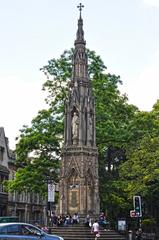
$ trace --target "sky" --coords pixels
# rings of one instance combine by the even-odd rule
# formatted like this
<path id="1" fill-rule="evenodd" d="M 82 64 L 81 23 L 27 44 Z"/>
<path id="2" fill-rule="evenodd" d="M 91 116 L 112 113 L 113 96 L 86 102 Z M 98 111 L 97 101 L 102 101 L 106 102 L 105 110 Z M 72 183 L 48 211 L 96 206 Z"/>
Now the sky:
<path id="1" fill-rule="evenodd" d="M 45 77 L 39 69 L 43 66 L 47 64 L 48 60 L 60 57 L 64 50 L 73 47 L 76 34 L 79 12 L 76 6 L 81 2 L 76 0 L 4 0 L 0 0 L 0 28 L 1 32 L 0 43 L 0 127 L 4 127 L 6 137 L 9 139 L 9 145 L 11 149 L 15 149 L 15 138 L 19 135 L 19 131 L 23 125 L 30 125 L 32 119 L 37 115 L 38 111 L 46 107 L 44 99 L 46 94 L 42 91 L 42 85 L 45 81 Z M 87 48 L 95 51 L 103 60 L 107 67 L 107 71 L 113 74 L 120 75 L 123 84 L 120 88 L 121 92 L 127 94 L 130 103 L 135 105 L 142 111 L 151 111 L 153 105 L 159 97 L 159 0 L 80 0 L 85 7 L 82 12 L 84 24 L 85 39 L 87 43 Z"/>

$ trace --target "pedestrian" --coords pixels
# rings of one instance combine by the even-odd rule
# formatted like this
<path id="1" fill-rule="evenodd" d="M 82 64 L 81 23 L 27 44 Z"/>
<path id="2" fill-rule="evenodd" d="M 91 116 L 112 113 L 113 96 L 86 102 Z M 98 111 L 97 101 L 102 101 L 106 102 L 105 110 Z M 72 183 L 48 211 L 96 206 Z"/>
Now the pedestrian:
<path id="1" fill-rule="evenodd" d="M 85 219 L 85 226 L 90 227 L 90 220 L 91 220 L 89 215 L 88 213 Z"/>
<path id="2" fill-rule="evenodd" d="M 95 240 L 99 239 L 97 238 L 100 237 L 99 228 L 98 220 L 94 220 L 96 221 L 93 223 L 91 232 L 94 234 L 95 238 Z"/>
<path id="3" fill-rule="evenodd" d="M 135 239 L 137 240 L 141 240 L 142 238 L 142 229 L 140 228 L 136 230 L 136 234 Z"/>
<path id="4" fill-rule="evenodd" d="M 78 224 L 79 222 L 79 217 L 77 213 L 75 213 L 72 218 L 73 220 L 73 224 Z"/>

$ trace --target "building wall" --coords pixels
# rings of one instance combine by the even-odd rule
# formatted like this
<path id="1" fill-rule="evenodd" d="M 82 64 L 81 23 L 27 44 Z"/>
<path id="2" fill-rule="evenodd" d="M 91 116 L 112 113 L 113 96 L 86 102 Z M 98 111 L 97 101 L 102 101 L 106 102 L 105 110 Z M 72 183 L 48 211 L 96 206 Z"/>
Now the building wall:
<path id="1" fill-rule="evenodd" d="M 8 149 L 8 140 L 5 136 L 4 129 L 2 128 L 0 128 L 0 216 L 6 215 L 7 213 L 8 198 L 8 194 L 5 190 L 3 183 L 3 181 L 8 179 L 9 177 L 8 160 L 9 162 Z"/>
<path id="2" fill-rule="evenodd" d="M 19 193 L 15 192 L 13 193 L 8 193 L 5 191 L 3 181 L 6 180 L 10 180 L 14 179 L 16 173 L 15 160 L 15 154 L 9 148 L 8 140 L 5 136 L 4 128 L 1 127 L 0 130 L 0 216 L 17 216 L 19 217 L 19 221 L 26 222 L 42 224 L 46 224 L 47 220 L 47 210 L 46 205 L 47 207 L 46 199 L 45 199 L 41 197 L 36 193 L 23 192 Z"/>

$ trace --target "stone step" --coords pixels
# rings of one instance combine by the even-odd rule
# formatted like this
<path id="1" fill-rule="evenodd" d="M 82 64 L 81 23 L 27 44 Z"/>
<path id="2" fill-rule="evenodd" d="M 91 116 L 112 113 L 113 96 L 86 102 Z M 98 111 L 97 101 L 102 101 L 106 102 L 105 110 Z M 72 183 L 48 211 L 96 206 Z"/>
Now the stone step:
<path id="1" fill-rule="evenodd" d="M 61 236 L 63 235 L 59 235 L 65 239 L 63 240 L 83 240 L 81 239 L 92 240 L 93 239 L 94 240 L 95 236 L 91 235 L 93 236 L 64 236 L 66 235 Z M 114 240 L 112 239 L 117 240 L 124 240 L 127 238 L 121 238 L 117 237 L 119 238 L 115 238 L 109 237 L 109 238 L 105 236 L 100 235 L 100 238 L 98 239 L 107 240 Z"/>
<path id="2" fill-rule="evenodd" d="M 83 239 L 88 240 L 94 240 L 94 238 L 95 238 L 93 234 L 91 236 L 83 235 L 84 236 L 80 236 L 72 235 L 74 236 L 68 235 L 70 236 L 64 235 L 59 235 L 65 239 L 63 240 L 85 240 Z M 100 236 L 99 240 L 101 239 L 104 240 L 126 240 L 126 239 L 124 236 L 123 238 L 119 237 L 119 236 L 115 238 L 111 236 L 107 237 L 109 236 L 100 235 Z"/>
<path id="3" fill-rule="evenodd" d="M 95 238 L 95 236 L 91 235 L 93 236 L 68 236 L 62 235 L 64 236 L 61 235 L 59 235 L 65 239 L 63 240 L 76 240 L 74 239 L 78 240 L 76 239 L 80 240 L 84 239 L 91 240 Z M 117 240 L 124 240 L 127 238 L 118 238 L 120 237 L 116 238 L 108 237 L 100 235 L 100 239 L 107 240 L 114 240 L 112 239 Z"/>
<path id="4" fill-rule="evenodd" d="M 73 226 L 71 224 L 71 226 L 53 227 L 51 230 L 52 234 L 57 234 L 63 237 L 64 239 L 65 240 L 94 240 L 94 236 L 91 232 L 91 229 L 84 226 L 77 225 Z M 107 240 L 126 240 L 126 237 L 113 230 L 105 231 L 102 228 L 100 231 L 100 238 L 98 239 Z"/>
<path id="5" fill-rule="evenodd" d="M 58 232 L 65 233 L 69 233 L 67 234 L 74 232 L 72 233 L 79 234 L 90 234 L 91 232 L 91 230 L 78 230 L 64 229 L 52 229 L 53 234 L 54 233 Z M 103 234 L 105 234 L 109 236 L 109 235 L 113 236 L 116 235 L 120 235 L 120 234 L 114 231 L 99 231 Z"/>
<path id="6" fill-rule="evenodd" d="M 85 234 L 81 235 L 71 234 L 67 234 L 59 232 L 60 233 L 54 233 L 52 234 L 57 234 L 63 237 L 65 238 L 63 239 L 68 238 L 72 238 L 76 239 L 78 236 L 78 238 L 82 238 L 83 240 L 83 237 L 92 238 L 93 236 L 93 234 Z M 117 235 L 111 236 L 113 235 L 107 235 L 100 233 L 100 235 L 102 238 L 109 239 L 121 239 L 119 240 L 123 239 L 123 240 L 126 238 L 123 236 Z"/>

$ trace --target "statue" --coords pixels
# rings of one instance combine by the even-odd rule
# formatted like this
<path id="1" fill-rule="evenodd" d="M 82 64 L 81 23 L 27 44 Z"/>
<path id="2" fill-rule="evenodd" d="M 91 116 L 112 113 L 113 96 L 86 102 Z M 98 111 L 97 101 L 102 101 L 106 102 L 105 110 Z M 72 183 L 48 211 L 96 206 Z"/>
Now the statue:
<path id="1" fill-rule="evenodd" d="M 74 112 L 72 119 L 72 135 L 73 139 L 77 138 L 78 137 L 79 125 L 79 118 L 76 112 Z"/>
<path id="2" fill-rule="evenodd" d="M 88 141 L 92 141 L 92 131 L 93 129 L 92 126 L 93 128 L 92 123 L 92 116 L 90 116 L 88 120 Z"/>

